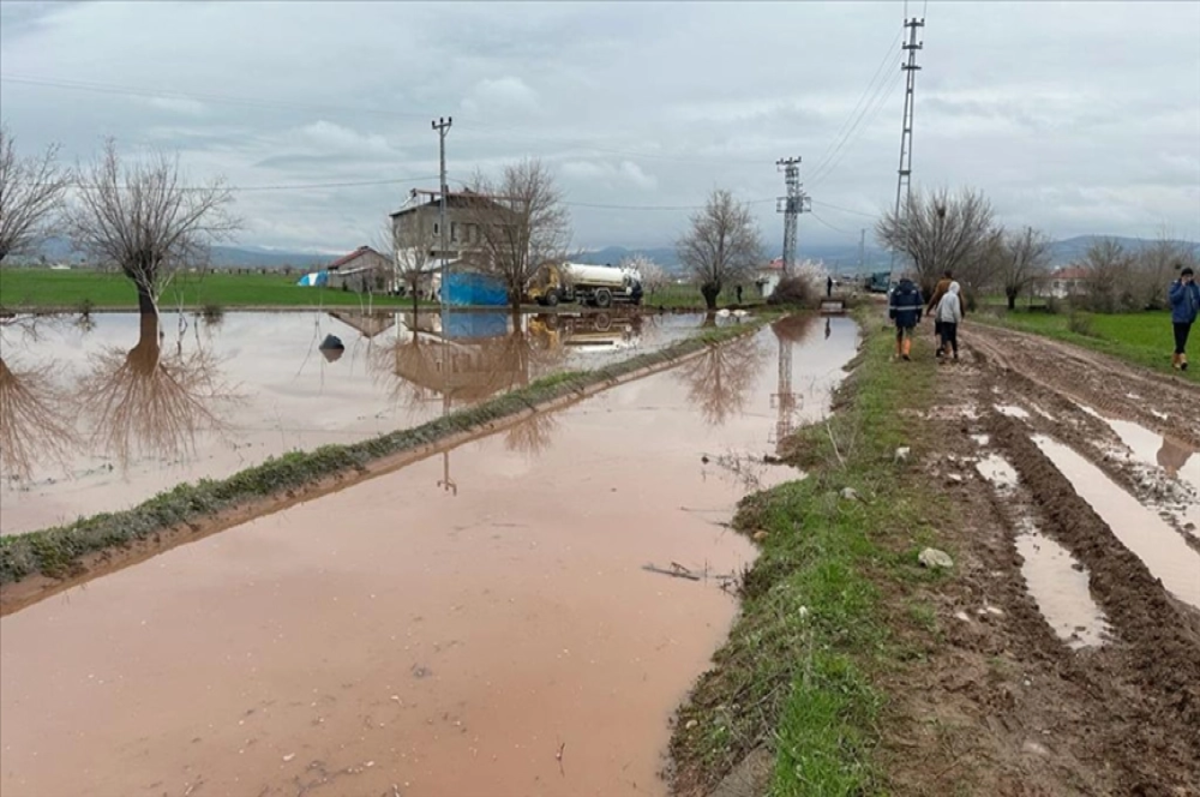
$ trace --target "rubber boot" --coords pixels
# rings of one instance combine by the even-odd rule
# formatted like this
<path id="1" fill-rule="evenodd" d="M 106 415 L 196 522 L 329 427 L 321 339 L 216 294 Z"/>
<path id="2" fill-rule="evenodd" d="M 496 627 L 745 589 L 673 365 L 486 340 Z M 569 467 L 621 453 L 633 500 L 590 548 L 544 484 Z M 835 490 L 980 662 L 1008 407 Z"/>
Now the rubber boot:
<path id="1" fill-rule="evenodd" d="M 895 355 L 897 359 L 901 358 L 903 354 L 903 346 L 902 339 L 897 339 L 896 344 L 896 353 Z"/>
<path id="2" fill-rule="evenodd" d="M 1179 354 L 1180 364 L 1180 370 L 1186 371 L 1188 368 L 1187 354 Z"/>
<path id="3" fill-rule="evenodd" d="M 907 361 L 910 360 L 911 348 L 912 343 L 911 338 L 905 337 L 902 346 L 902 358 Z"/>
<path id="4" fill-rule="evenodd" d="M 1179 353 L 1173 353 L 1172 358 L 1172 365 L 1173 369 L 1181 370 L 1180 357 Z"/>

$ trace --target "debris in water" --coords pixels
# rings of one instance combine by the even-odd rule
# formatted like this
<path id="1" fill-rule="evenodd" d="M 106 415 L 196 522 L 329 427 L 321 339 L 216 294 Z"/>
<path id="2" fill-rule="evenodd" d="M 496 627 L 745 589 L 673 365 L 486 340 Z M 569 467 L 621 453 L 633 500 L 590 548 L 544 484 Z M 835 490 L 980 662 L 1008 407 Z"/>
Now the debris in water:
<path id="1" fill-rule="evenodd" d="M 642 569 L 646 571 L 674 577 L 697 581 L 701 580 L 701 576 L 676 563 L 671 563 L 671 569 L 663 569 L 651 563 L 643 565 Z"/>
<path id="2" fill-rule="evenodd" d="M 952 568 L 954 563 L 951 557 L 943 551 L 931 548 L 927 548 L 920 552 L 918 559 L 919 563 L 923 566 L 931 569 L 944 568 Z"/>
<path id="3" fill-rule="evenodd" d="M 413 665 L 411 672 L 415 678 L 422 679 L 432 675 L 432 671 L 428 668 L 422 665 Z"/>
<path id="4" fill-rule="evenodd" d="M 295 759 L 296 754 L 292 753 L 284 756 L 282 760 L 286 763 L 291 761 Z"/>

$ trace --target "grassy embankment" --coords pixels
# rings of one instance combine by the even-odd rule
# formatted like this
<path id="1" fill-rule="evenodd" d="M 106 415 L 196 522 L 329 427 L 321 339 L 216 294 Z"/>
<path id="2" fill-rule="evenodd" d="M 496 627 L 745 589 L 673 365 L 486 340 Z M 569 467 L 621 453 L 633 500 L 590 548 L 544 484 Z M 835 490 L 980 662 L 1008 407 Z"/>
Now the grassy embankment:
<path id="1" fill-rule="evenodd" d="M 61 578 L 72 574 L 86 554 L 124 547 L 172 529 L 192 525 L 219 512 L 260 499 L 285 495 L 329 477 L 357 472 L 375 460 L 419 448 L 460 432 L 467 432 L 526 411 L 541 404 L 576 394 L 588 387 L 609 383 L 648 367 L 662 365 L 699 350 L 755 331 L 772 317 L 766 316 L 740 324 L 707 329 L 696 335 L 655 352 L 650 352 L 595 370 L 560 373 L 538 380 L 531 385 L 410 429 L 396 431 L 353 444 L 323 446 L 312 451 L 290 453 L 222 479 L 182 484 L 126 511 L 100 514 L 59 527 L 0 538 L 0 585 L 15 582 L 35 574 Z"/>
<path id="2" fill-rule="evenodd" d="M 240 274 L 223 271 L 213 271 L 202 275 L 181 275 L 172 282 L 159 301 L 164 309 L 180 307 L 197 310 L 206 308 L 233 309 L 241 307 L 298 307 L 365 306 L 368 298 L 353 292 L 336 289 L 296 286 L 299 274 Z M 0 307 L 10 311 L 35 311 L 78 312 L 85 308 L 102 310 L 137 309 L 136 294 L 130 281 L 121 274 L 88 270 L 55 271 L 47 268 L 2 268 L 0 272 Z M 671 284 L 644 298 L 645 308 L 704 309 L 703 297 L 695 286 Z M 411 299 L 375 294 L 368 299 L 373 307 L 411 307 Z M 720 306 L 736 304 L 736 288 L 726 288 L 719 297 Z M 745 306 L 763 303 L 752 285 L 743 291 Z M 424 301 L 422 306 L 437 306 Z"/>
<path id="3" fill-rule="evenodd" d="M 1172 372 L 1171 358 L 1174 342 L 1169 312 L 1153 312 L 1109 314 L 1088 313 L 1076 314 L 1072 323 L 1072 314 L 1055 314 L 1017 310 L 996 315 L 980 313 L 969 319 L 1045 336 L 1094 350 L 1142 367 L 1162 372 Z M 1196 364 L 1183 375 L 1192 381 L 1200 382 L 1200 354 L 1196 354 Z M 1200 348 L 1200 336 L 1194 345 Z"/>
<path id="4" fill-rule="evenodd" d="M 915 459 L 923 447 L 900 410 L 926 407 L 931 400 L 935 371 L 929 343 L 918 340 L 912 363 L 890 363 L 893 338 L 879 329 L 879 311 L 863 309 L 865 343 L 855 371 L 839 394 L 840 409 L 827 422 L 800 431 L 790 459 L 809 473 L 806 479 L 785 484 L 744 500 L 734 523 L 740 531 L 761 538 L 761 555 L 744 579 L 742 613 L 727 642 L 678 714 L 672 745 L 677 784 L 685 794 L 706 793 L 748 752 L 760 747 L 774 754 L 769 795 L 860 795 L 882 793 L 886 787 L 885 767 L 878 759 L 879 727 L 888 702 L 882 684 L 890 670 L 921 654 L 913 640 L 928 635 L 933 610 L 913 597 L 916 586 L 945 577 L 925 570 L 916 563 L 919 550 L 937 541 L 929 518 L 951 511 L 946 502 L 932 496 L 919 475 L 894 460 L 897 447 L 911 445 Z M 843 498 L 843 489 L 852 488 L 861 498 Z"/>

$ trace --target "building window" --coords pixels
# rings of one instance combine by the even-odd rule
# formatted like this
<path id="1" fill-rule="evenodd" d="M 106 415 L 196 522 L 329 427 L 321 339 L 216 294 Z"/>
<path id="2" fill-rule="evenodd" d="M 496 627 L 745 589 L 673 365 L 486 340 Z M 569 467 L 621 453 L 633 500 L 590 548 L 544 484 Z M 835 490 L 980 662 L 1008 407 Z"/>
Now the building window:
<path id="1" fill-rule="evenodd" d="M 450 227 L 450 239 L 453 243 L 458 241 L 458 222 L 451 222 Z"/>
<path id="2" fill-rule="evenodd" d="M 433 231 L 434 235 L 438 235 L 440 231 L 439 229 L 439 225 L 436 221 L 433 225 Z"/>

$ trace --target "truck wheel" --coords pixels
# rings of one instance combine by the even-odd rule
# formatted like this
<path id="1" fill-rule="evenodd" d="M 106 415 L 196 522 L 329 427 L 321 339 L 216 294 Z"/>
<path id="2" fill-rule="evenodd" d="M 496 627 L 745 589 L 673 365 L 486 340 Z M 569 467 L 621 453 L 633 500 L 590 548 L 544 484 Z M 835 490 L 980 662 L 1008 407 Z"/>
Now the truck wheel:
<path id="1" fill-rule="evenodd" d="M 595 305 L 600 308 L 606 308 L 610 306 L 612 302 L 612 296 L 610 291 L 606 288 L 600 288 L 595 291 L 594 296 Z"/>
<path id="2" fill-rule="evenodd" d="M 553 307 L 557 305 L 559 301 L 558 291 L 548 291 L 543 298 L 543 304 L 546 306 Z"/>

